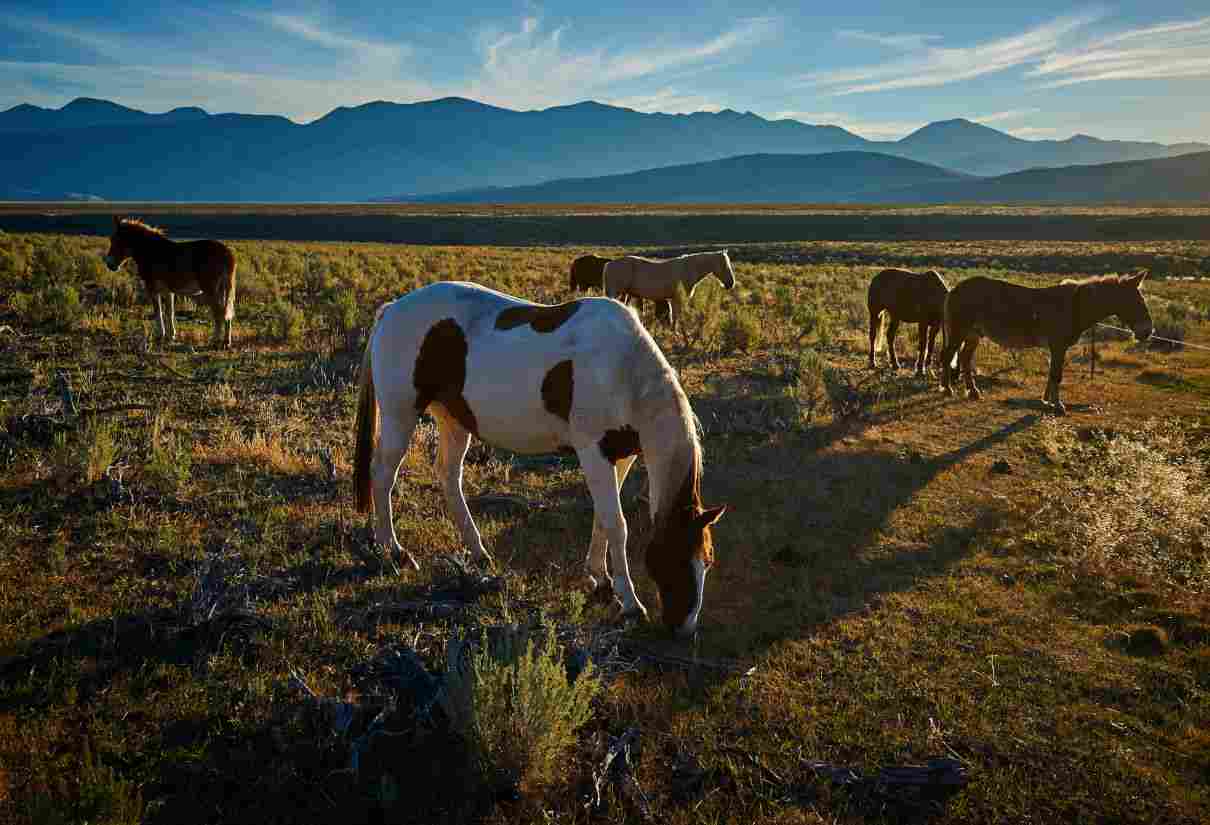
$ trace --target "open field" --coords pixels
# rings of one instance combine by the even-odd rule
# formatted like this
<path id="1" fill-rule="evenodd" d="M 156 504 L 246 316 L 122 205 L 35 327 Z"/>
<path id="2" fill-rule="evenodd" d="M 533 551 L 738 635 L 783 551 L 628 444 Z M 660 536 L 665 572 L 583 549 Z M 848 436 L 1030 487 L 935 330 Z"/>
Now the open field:
<path id="1" fill-rule="evenodd" d="M 0 203 L 0 228 L 8 231 L 75 234 L 108 234 L 112 211 L 148 218 L 176 237 L 214 237 L 230 239 L 532 246 L 591 244 L 626 245 L 771 243 L 775 242 L 912 240 L 923 241 L 991 241 L 1170 242 L 1210 240 L 1210 206 L 1170 205 L 1132 206 L 1114 205 L 1035 206 L 1026 204 L 938 206 L 858 206 L 823 204 L 574 205 L 301 204 L 27 203 Z"/>
<path id="2" fill-rule="evenodd" d="M 475 445 L 466 465 L 465 491 L 501 577 L 492 588 L 453 574 L 442 559 L 461 550 L 429 465 L 434 431 L 421 426 L 396 490 L 396 531 L 423 569 L 396 571 L 375 556 L 351 504 L 350 465 L 357 366 L 366 325 L 378 303 L 433 280 L 463 278 L 546 303 L 567 300 L 567 264 L 587 246 L 432 246 L 235 240 L 239 268 L 234 350 L 208 350 L 209 314 L 178 301 L 179 342 L 160 346 L 132 274 L 104 270 L 105 239 L 87 235 L 0 235 L 0 822 L 95 822 L 822 822 L 1204 822 L 1210 801 L 1210 351 L 1142 347 L 1100 335 L 1094 375 L 1083 344 L 1070 350 L 1062 420 L 1041 410 L 1046 354 L 979 348 L 982 402 L 944 398 L 932 382 L 866 368 L 864 290 L 875 265 L 939 266 L 950 284 L 979 273 L 1033 284 L 1169 261 L 1173 275 L 1204 274 L 1210 243 L 1186 236 L 1139 242 L 1051 240 L 1044 232 L 1032 240 L 846 241 L 737 245 L 735 292 L 703 284 L 683 334 L 654 329 L 705 427 L 705 501 L 730 505 L 718 527 L 698 639 L 676 644 L 651 628 L 616 628 L 610 606 L 587 601 L 583 569 L 592 507 L 574 459 L 519 457 Z M 600 689 L 552 773 L 496 761 L 497 774 L 469 780 L 466 757 L 445 731 L 394 696 L 415 696 L 382 676 L 408 650 L 434 672 L 444 669 L 448 640 L 510 626 L 552 629 L 573 662 L 591 653 Z M 877 768 L 954 758 L 969 775 L 967 788 L 937 807 L 833 786 L 816 762 L 874 773 Z M 1210 283 L 1172 278 L 1146 283 L 1157 334 L 1210 346 Z M 610 737 L 638 728 L 632 778 L 592 791 Z M 635 539 L 630 564 L 644 602 L 657 601 L 642 566 L 641 466 L 622 492 Z M 671 251 L 685 239 L 631 240 Z M 900 356 L 915 357 L 914 335 L 900 335 Z M 510 733 L 516 720 L 487 716 L 484 721 Z"/>

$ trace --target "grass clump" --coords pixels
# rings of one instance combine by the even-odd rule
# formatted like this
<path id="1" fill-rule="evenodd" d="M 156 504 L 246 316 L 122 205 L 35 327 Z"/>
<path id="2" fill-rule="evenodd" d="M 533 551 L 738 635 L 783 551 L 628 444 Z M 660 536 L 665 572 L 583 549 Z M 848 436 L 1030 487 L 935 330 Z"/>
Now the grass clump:
<path id="1" fill-rule="evenodd" d="M 85 738 L 79 764 L 70 768 L 64 765 L 45 780 L 28 802 L 29 821 L 35 825 L 66 825 L 70 823 L 103 823 L 107 825 L 136 825 L 142 821 L 144 807 L 141 792 L 134 784 L 118 777 L 113 769 L 103 764 L 94 755 L 88 739 Z"/>
<path id="2" fill-rule="evenodd" d="M 1147 577 L 1164 584 L 1203 592 L 1210 588 L 1210 473 L 1204 456 L 1177 422 L 1151 420 L 1136 432 L 1111 434 L 1093 430 L 1076 433 L 1070 426 L 1052 421 L 1042 422 L 1045 450 L 1069 470 L 1053 489 L 1046 530 L 1060 557 L 1080 571 L 1095 575 L 1116 574 Z"/>
<path id="3" fill-rule="evenodd" d="M 505 627 L 498 636 L 483 635 L 477 647 L 462 657 L 452 648 L 443 703 L 453 729 L 470 744 L 476 771 L 488 784 L 497 787 L 510 785 L 530 792 L 551 783 L 561 756 L 574 743 L 574 731 L 592 716 L 591 703 L 601 687 L 590 662 L 574 681 L 569 681 L 555 633 L 548 631 L 544 639 L 538 641 L 513 627 Z"/>
<path id="4" fill-rule="evenodd" d="M 303 312 L 287 300 L 279 298 L 271 305 L 269 313 L 269 325 L 271 337 L 275 340 L 282 343 L 296 343 L 301 340 L 304 329 L 304 316 Z"/>

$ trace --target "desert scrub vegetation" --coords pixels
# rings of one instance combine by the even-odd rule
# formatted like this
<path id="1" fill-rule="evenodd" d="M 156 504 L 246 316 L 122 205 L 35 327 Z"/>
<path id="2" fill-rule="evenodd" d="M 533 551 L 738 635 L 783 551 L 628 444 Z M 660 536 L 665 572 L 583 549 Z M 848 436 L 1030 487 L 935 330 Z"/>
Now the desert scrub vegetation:
<path id="1" fill-rule="evenodd" d="M 552 628 L 539 635 L 508 624 L 482 630 L 477 645 L 468 651 L 466 645 L 451 645 L 441 701 L 453 730 L 469 744 L 472 757 L 472 773 L 487 784 L 536 791 L 551 783 L 575 741 L 575 731 L 592 717 L 592 702 L 601 687 L 590 662 L 571 679 L 564 663 L 564 654 Z"/>
<path id="2" fill-rule="evenodd" d="M 1048 504 L 1039 515 L 1045 537 L 1059 558 L 1081 576 L 1132 576 L 1166 586 L 1205 592 L 1210 582 L 1210 442 L 1190 435 L 1179 422 L 1152 418 L 1136 430 L 1108 431 L 1095 428 L 1079 430 L 1070 425 L 1048 419 L 1040 425 L 1047 456 L 1066 471 L 1054 483 Z"/>
<path id="3" fill-rule="evenodd" d="M 968 790 L 930 814 L 938 822 L 1066 821 L 1199 822 L 1210 794 L 1204 767 L 1210 763 L 1210 605 L 1196 574 L 1196 508 L 1204 506 L 1209 363 L 1197 349 L 1151 349 L 1101 337 L 1095 376 L 1075 347 L 1065 384 L 1072 415 L 1055 423 L 1034 405 L 1045 379 L 1045 355 L 1014 358 L 988 343 L 979 352 L 987 396 L 981 404 L 942 400 L 932 381 L 865 367 L 864 288 L 878 265 L 939 266 L 951 285 L 974 273 L 1048 284 L 1068 275 L 1123 271 L 1138 256 L 1208 257 L 1210 245 L 865 242 L 732 246 L 738 288 L 703 282 L 677 334 L 647 314 L 645 322 L 678 373 L 704 428 L 704 498 L 733 506 L 716 533 L 717 562 L 707 581 L 701 635 L 690 645 L 613 622 L 611 607 L 586 594 L 582 569 L 593 517 L 575 458 L 512 455 L 473 441 L 464 470 L 465 495 L 498 565 L 488 582 L 443 562 L 463 550 L 430 467 L 437 439 L 433 420 L 421 420 L 400 474 L 395 531 L 423 569 L 392 569 L 351 510 L 348 485 L 359 348 L 377 306 L 438 278 L 467 279 L 547 304 L 569 300 L 566 265 L 578 254 L 653 253 L 652 248 L 476 247 L 240 241 L 234 351 L 202 350 L 211 319 L 185 299 L 177 306 L 182 340 L 166 345 L 149 334 L 152 311 L 133 272 L 97 269 L 105 239 L 0 234 L 0 819 L 37 822 L 54 810 L 75 821 L 138 818 L 147 823 L 391 821 L 510 822 L 880 821 L 919 815 L 885 800 L 874 810 L 851 786 L 834 787 L 819 763 L 863 772 L 949 754 L 971 771 Z M 1154 311 L 1181 321 L 1188 342 L 1208 342 L 1206 283 L 1157 279 L 1145 288 Z M 641 462 L 620 491 L 633 539 L 630 563 L 643 599 L 655 604 L 642 559 L 649 525 Z M 65 325 L 31 308 L 53 284 L 77 291 L 82 317 Z M 606 752 L 634 730 L 643 744 L 604 768 Z M 1119 500 L 1111 520 L 1096 522 L 1092 503 Z M 412 688 L 450 683 L 445 704 Z M 1089 556 L 1092 529 L 1112 552 Z"/>

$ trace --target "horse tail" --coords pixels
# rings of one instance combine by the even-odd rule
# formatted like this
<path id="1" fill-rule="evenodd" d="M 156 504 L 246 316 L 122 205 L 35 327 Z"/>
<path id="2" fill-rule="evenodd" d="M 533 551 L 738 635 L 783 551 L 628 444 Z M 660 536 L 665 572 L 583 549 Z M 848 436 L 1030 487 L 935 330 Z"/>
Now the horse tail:
<path id="1" fill-rule="evenodd" d="M 355 452 L 353 476 L 356 512 L 369 513 L 373 505 L 373 496 L 370 467 L 376 440 L 378 424 L 378 407 L 372 375 L 372 357 L 373 329 L 365 348 L 361 366 L 359 398 L 355 430 Z"/>

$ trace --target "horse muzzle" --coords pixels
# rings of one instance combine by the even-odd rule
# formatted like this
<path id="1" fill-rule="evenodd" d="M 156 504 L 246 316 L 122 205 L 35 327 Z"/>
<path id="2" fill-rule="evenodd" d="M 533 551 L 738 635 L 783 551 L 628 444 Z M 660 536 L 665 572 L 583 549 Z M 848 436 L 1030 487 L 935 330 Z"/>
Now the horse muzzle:
<path id="1" fill-rule="evenodd" d="M 1153 326 L 1151 325 L 1134 327 L 1133 330 L 1134 336 L 1139 343 L 1147 341 L 1153 334 Z"/>
<path id="2" fill-rule="evenodd" d="M 117 271 L 120 266 L 120 262 L 116 261 L 111 255 L 104 255 L 103 259 L 107 267 L 111 271 Z"/>

